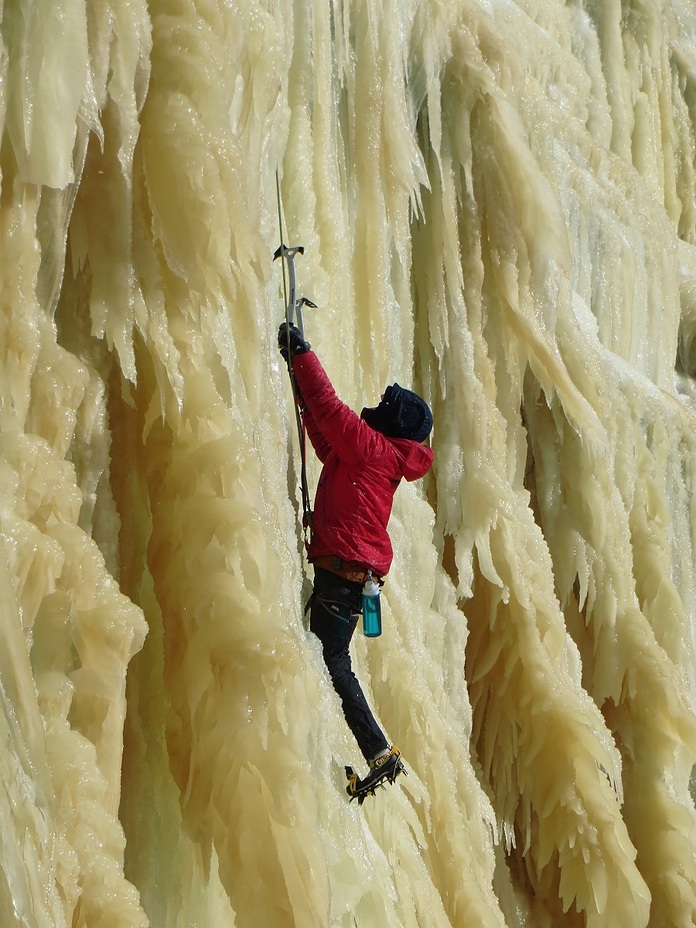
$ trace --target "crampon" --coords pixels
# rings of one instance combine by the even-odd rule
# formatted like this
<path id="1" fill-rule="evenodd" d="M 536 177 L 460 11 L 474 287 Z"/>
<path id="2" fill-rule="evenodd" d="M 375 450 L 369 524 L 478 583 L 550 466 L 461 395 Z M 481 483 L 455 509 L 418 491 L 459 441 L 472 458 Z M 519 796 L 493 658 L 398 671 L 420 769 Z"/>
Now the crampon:
<path id="1" fill-rule="evenodd" d="M 346 789 L 351 801 L 356 798 L 360 806 L 368 795 L 374 795 L 377 788 L 386 789 L 386 782 L 393 783 L 401 772 L 407 775 L 399 750 L 394 745 L 382 762 L 375 765 L 364 779 L 361 779 L 352 767 L 346 766 L 345 771 L 348 782 Z"/>

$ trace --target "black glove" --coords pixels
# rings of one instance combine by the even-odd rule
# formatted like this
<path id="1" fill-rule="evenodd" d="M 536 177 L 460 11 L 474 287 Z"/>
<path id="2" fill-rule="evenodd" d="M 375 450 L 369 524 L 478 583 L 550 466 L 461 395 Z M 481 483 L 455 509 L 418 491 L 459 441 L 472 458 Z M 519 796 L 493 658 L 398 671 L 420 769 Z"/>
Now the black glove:
<path id="1" fill-rule="evenodd" d="M 288 343 L 292 358 L 293 356 L 307 352 L 311 347 L 310 343 L 303 337 L 299 329 L 294 325 L 284 322 L 279 326 L 278 337 L 278 346 L 281 354 L 286 362 L 288 362 Z"/>

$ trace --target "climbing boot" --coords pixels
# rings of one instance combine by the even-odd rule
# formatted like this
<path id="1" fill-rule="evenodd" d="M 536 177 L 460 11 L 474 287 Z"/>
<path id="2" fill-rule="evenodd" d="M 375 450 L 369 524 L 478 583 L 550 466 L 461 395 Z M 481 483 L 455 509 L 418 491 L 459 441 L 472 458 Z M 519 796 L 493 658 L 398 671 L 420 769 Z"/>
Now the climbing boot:
<path id="1" fill-rule="evenodd" d="M 391 746 L 389 752 L 382 757 L 371 763 L 369 772 L 363 780 L 349 767 L 344 768 L 348 779 L 348 785 L 346 789 L 351 801 L 357 798 L 360 805 L 368 795 L 374 795 L 377 787 L 386 788 L 386 782 L 393 783 L 398 775 L 406 772 L 399 749 L 395 746 Z"/>

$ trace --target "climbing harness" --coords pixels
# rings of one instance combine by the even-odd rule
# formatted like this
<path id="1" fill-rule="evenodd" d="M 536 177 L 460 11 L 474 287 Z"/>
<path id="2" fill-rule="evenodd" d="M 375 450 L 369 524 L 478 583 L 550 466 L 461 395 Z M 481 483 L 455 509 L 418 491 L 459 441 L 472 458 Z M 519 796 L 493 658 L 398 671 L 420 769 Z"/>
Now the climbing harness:
<path id="1" fill-rule="evenodd" d="M 282 210 L 279 175 L 276 169 L 276 185 L 280 238 L 280 245 L 274 254 L 274 261 L 281 257 L 282 269 L 283 291 L 285 303 L 285 318 L 288 325 L 288 358 L 291 358 L 290 347 L 289 327 L 295 324 L 304 338 L 304 325 L 302 311 L 302 306 L 316 308 L 316 304 L 305 297 L 297 298 L 297 285 L 294 259 L 297 254 L 304 254 L 304 246 L 287 247 L 284 242 Z M 301 471 L 300 475 L 303 512 L 303 527 L 305 546 L 309 544 L 308 533 L 311 538 L 312 524 L 312 517 L 306 467 L 306 431 L 300 409 L 301 397 L 289 361 L 288 368 L 293 395 L 301 461 Z M 286 267 L 287 271 L 288 283 L 286 283 Z"/>

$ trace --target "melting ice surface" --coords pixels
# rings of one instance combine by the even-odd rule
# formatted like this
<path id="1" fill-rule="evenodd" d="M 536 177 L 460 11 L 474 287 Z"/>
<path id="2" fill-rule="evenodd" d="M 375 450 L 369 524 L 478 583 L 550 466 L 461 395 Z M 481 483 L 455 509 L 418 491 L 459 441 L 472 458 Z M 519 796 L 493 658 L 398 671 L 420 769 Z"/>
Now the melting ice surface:
<path id="1" fill-rule="evenodd" d="M 16 1 L 2 10 L 0 198 L 0 699 L 0 924 L 28 928 L 316 926 L 320 928 L 691 926 L 696 918 L 696 823 L 689 781 L 696 754 L 695 540 L 696 280 L 696 8 L 683 0 L 349 0 L 259 3 L 206 0 L 108 0 L 102 3 Z M 410 775 L 360 808 L 346 801 L 343 766 L 359 760 L 302 611 L 308 576 L 298 519 L 298 461 L 288 387 L 273 341 L 282 313 L 275 172 L 280 176 L 287 241 L 307 249 L 298 262 L 301 290 L 320 307 L 307 312 L 307 332 L 343 399 L 360 409 L 395 379 L 422 392 L 434 409 L 435 468 L 419 486 L 399 489 L 391 525 L 396 562 L 385 586 L 383 637 L 354 640 L 354 663 L 386 732 L 401 747 Z"/>

